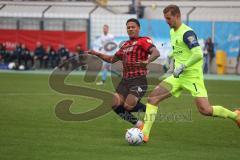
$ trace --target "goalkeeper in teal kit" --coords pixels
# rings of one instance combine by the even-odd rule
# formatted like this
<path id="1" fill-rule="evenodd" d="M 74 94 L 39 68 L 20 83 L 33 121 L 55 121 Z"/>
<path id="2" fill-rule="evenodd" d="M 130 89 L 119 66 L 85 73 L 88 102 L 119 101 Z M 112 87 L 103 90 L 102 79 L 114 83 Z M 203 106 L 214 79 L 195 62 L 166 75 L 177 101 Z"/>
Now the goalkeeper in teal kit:
<path id="1" fill-rule="evenodd" d="M 221 106 L 210 105 L 204 83 L 202 67 L 203 63 L 203 54 L 196 35 L 194 31 L 188 26 L 181 22 L 181 15 L 179 7 L 175 5 L 168 5 L 163 11 L 166 21 L 171 28 L 170 33 L 171 42 L 173 51 L 169 56 L 175 60 L 175 68 L 173 72 L 173 75 L 167 78 L 158 85 L 150 94 L 148 98 L 147 108 L 145 113 L 143 133 L 144 135 L 144 142 L 147 142 L 149 139 L 149 134 L 157 112 L 159 103 L 163 100 L 171 96 L 180 97 L 182 90 L 187 90 L 194 97 L 195 103 L 199 111 L 202 115 L 209 116 L 213 116 L 232 119 L 240 128 L 240 110 L 231 111 Z"/>

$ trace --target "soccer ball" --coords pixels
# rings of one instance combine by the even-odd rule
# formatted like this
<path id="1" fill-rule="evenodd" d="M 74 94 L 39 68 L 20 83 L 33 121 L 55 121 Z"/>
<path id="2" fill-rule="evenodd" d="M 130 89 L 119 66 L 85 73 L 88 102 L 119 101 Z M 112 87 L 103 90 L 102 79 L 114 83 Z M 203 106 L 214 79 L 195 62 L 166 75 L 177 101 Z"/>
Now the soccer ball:
<path id="1" fill-rule="evenodd" d="M 130 128 L 132 129 L 128 129 L 125 135 L 125 138 L 127 142 L 131 145 L 139 145 L 143 142 L 143 138 L 144 136 L 141 130 L 137 128 Z"/>
<path id="2" fill-rule="evenodd" d="M 19 70 L 25 70 L 25 66 L 24 65 L 20 65 L 19 68 Z"/>

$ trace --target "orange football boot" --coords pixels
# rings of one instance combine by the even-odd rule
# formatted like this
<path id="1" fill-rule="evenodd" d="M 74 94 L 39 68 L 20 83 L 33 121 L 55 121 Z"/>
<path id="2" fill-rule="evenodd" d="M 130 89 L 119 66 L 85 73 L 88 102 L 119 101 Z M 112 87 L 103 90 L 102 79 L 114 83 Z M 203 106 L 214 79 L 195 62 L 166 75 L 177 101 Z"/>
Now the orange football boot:
<path id="1" fill-rule="evenodd" d="M 240 129 L 240 109 L 238 109 L 234 111 L 238 116 L 237 120 L 236 121 L 237 124 Z"/>

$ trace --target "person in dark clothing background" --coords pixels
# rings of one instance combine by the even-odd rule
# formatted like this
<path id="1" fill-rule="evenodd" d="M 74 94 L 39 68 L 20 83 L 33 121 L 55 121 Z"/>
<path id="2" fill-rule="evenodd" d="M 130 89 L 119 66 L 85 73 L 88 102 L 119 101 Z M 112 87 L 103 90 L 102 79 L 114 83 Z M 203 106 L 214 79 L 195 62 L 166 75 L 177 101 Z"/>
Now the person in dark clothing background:
<path id="1" fill-rule="evenodd" d="M 213 41 L 212 43 L 212 38 L 210 37 L 205 41 L 204 48 L 204 53 L 205 53 L 204 57 L 205 61 L 204 66 L 204 73 L 209 73 L 207 72 L 211 71 L 212 62 L 215 56 L 214 45 Z"/>
<path id="2" fill-rule="evenodd" d="M 240 74 L 240 40 L 239 43 L 239 47 L 237 59 L 236 72 L 238 74 Z"/>
<path id="3" fill-rule="evenodd" d="M 60 56 L 50 44 L 47 49 L 48 54 L 49 58 L 49 64 L 50 66 L 49 67 L 53 69 L 54 68 L 58 66 L 60 62 Z"/>
<path id="4" fill-rule="evenodd" d="M 37 42 L 35 51 L 34 52 L 34 67 L 36 68 L 43 68 L 43 57 L 45 53 L 45 50 L 42 44 L 40 43 L 42 42 Z M 38 67 L 37 63 L 39 62 L 40 63 L 39 67 Z"/>
<path id="5" fill-rule="evenodd" d="M 61 44 L 60 43 L 59 48 L 57 52 L 58 55 L 59 53 L 60 57 L 60 63 L 62 64 L 68 60 L 69 56 L 69 50 L 63 45 L 65 44 Z M 68 67 L 68 65 L 63 65 L 65 66 L 60 69 L 67 70 L 68 70 L 69 65 Z"/>
<path id="6" fill-rule="evenodd" d="M 33 56 L 32 57 L 30 50 L 25 46 L 27 45 L 23 44 L 21 46 L 22 50 L 21 53 L 22 51 L 21 56 L 22 56 L 21 58 L 23 62 L 22 61 L 22 65 L 26 66 L 25 67 L 25 69 L 31 69 L 33 67 L 34 63 Z"/>

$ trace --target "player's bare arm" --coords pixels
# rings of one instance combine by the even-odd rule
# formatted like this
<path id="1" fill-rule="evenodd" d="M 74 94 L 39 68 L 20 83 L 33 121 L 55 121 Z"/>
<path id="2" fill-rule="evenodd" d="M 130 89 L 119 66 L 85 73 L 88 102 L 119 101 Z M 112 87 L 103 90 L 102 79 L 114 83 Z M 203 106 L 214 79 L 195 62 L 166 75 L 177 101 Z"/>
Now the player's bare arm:
<path id="1" fill-rule="evenodd" d="M 94 55 L 109 63 L 114 63 L 118 61 L 118 58 L 115 56 L 114 55 L 112 56 L 101 53 L 94 50 L 89 50 L 84 52 L 88 54 Z"/>
<path id="2" fill-rule="evenodd" d="M 158 51 L 156 47 L 152 47 L 150 50 L 150 56 L 148 60 L 149 63 L 153 62 L 155 60 L 160 56 L 160 52 Z"/>
<path id="3" fill-rule="evenodd" d="M 156 47 L 153 47 L 149 50 L 150 54 L 150 58 L 149 56 L 148 60 L 144 61 L 142 61 L 141 60 L 140 65 L 145 66 L 157 59 L 160 55 L 160 53 L 157 49 Z"/>

